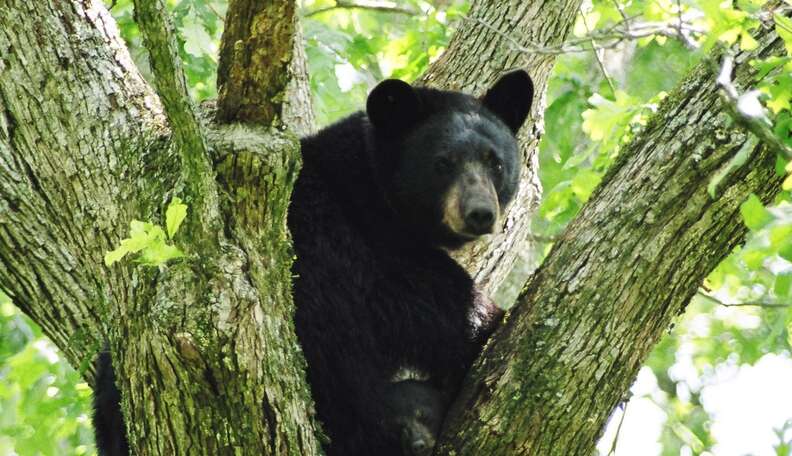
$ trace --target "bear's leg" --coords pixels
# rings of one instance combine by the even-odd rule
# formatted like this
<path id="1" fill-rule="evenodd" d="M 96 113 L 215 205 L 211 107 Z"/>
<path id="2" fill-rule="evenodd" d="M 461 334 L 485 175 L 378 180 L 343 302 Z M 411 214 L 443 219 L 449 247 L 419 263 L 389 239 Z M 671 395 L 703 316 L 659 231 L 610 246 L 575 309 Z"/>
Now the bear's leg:
<path id="1" fill-rule="evenodd" d="M 384 403 L 388 415 L 385 419 L 384 425 L 386 434 L 391 436 L 400 443 L 404 456 L 427 456 L 432 454 L 447 408 L 447 401 L 443 394 L 428 382 L 415 380 L 406 380 L 389 384 L 386 388 L 384 394 Z"/>
<path id="2" fill-rule="evenodd" d="M 111 361 L 110 352 L 106 349 L 99 353 L 97 364 L 97 373 L 94 391 L 94 410 L 93 421 L 97 448 L 99 456 L 127 456 L 129 452 L 125 426 L 120 405 L 120 392 L 115 383 L 115 376 Z"/>

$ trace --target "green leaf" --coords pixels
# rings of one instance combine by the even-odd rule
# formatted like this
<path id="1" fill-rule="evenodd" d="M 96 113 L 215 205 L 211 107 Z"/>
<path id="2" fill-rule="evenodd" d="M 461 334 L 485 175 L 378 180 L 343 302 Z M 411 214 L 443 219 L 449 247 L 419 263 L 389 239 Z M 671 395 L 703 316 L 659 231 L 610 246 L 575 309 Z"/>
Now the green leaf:
<path id="1" fill-rule="evenodd" d="M 116 262 L 123 258 L 129 251 L 123 244 L 112 251 L 106 253 L 104 257 L 104 262 L 107 267 L 111 266 Z"/>
<path id="2" fill-rule="evenodd" d="M 740 206 L 740 211 L 747 227 L 753 231 L 757 231 L 773 220 L 772 216 L 755 194 L 751 194 L 747 200 Z"/>
<path id="3" fill-rule="evenodd" d="M 607 99 L 598 94 L 593 95 L 588 101 L 594 107 L 585 111 L 582 116 L 584 120 L 582 128 L 589 136 L 593 141 L 599 141 L 620 134 L 627 125 L 634 114 L 637 106 L 639 105 L 638 101 L 624 92 L 617 90 L 615 94 L 615 100 L 613 101 Z"/>
<path id="4" fill-rule="evenodd" d="M 582 201 L 587 201 L 593 191 L 599 183 L 601 179 L 601 175 L 589 170 L 584 170 L 576 175 L 573 179 L 571 184 L 571 188 L 574 194 Z"/>
<path id="5" fill-rule="evenodd" d="M 776 13 L 774 17 L 776 27 L 775 27 L 777 34 L 781 37 L 785 44 L 785 48 L 789 54 L 792 54 L 792 19 L 786 17 L 780 14 Z"/>
<path id="6" fill-rule="evenodd" d="M 787 333 L 787 342 L 788 346 L 792 347 L 792 321 L 790 321 L 787 325 L 786 329 Z M 784 453 L 780 453 L 778 454 L 782 454 Z"/>
<path id="7" fill-rule="evenodd" d="M 785 157 L 781 154 L 777 154 L 776 157 L 775 167 L 776 175 L 780 176 L 784 176 L 787 174 L 785 168 L 788 162 Z"/>
<path id="8" fill-rule="evenodd" d="M 164 242 L 158 242 L 143 251 L 139 260 L 142 264 L 150 266 L 158 266 L 167 263 L 168 261 L 184 257 L 184 255 L 181 250 L 174 246 L 165 244 Z"/>
<path id="9" fill-rule="evenodd" d="M 792 224 L 777 224 L 769 230 L 768 240 L 769 239 L 771 247 L 777 248 L 786 244 L 789 239 L 792 239 Z"/>
<path id="10" fill-rule="evenodd" d="M 792 77 L 788 74 L 783 74 L 774 78 L 774 84 L 762 87 L 764 92 L 769 92 L 771 97 L 766 104 L 776 114 L 785 109 L 788 110 L 792 110 L 790 103 L 790 98 L 792 98 Z"/>
<path id="11" fill-rule="evenodd" d="M 742 258 L 748 268 L 753 269 L 759 269 L 763 264 L 768 255 L 766 251 L 760 250 L 745 250 L 742 255 Z"/>
<path id="12" fill-rule="evenodd" d="M 791 296 L 790 292 L 792 289 L 792 273 L 785 273 L 777 276 L 775 280 L 774 291 L 775 295 L 780 298 Z"/>
<path id="13" fill-rule="evenodd" d="M 790 57 L 771 56 L 769 58 L 761 60 L 753 60 L 749 64 L 757 70 L 756 80 L 764 79 L 770 72 L 792 60 Z"/>
<path id="14" fill-rule="evenodd" d="M 154 226 L 151 223 L 134 220 L 130 223 L 130 238 L 122 240 L 120 246 L 126 248 L 129 253 L 135 253 L 147 247 L 152 241 L 152 236 L 151 232 Z"/>
<path id="15" fill-rule="evenodd" d="M 177 197 L 174 197 L 166 210 L 166 226 L 168 237 L 172 239 L 178 230 L 181 224 L 185 218 L 187 213 L 187 206 L 183 204 L 181 199 Z"/>
<path id="16" fill-rule="evenodd" d="M 204 25 L 193 12 L 186 16 L 180 29 L 181 35 L 185 41 L 184 46 L 184 51 L 196 57 L 209 56 L 213 58 L 216 53 L 214 47 L 214 43 L 212 38 L 207 32 Z"/>
<path id="17" fill-rule="evenodd" d="M 164 230 L 158 225 L 149 224 L 150 226 L 148 229 L 147 234 L 150 239 L 150 243 L 148 247 L 158 242 L 163 242 L 166 238 Z"/>
<path id="18" fill-rule="evenodd" d="M 130 237 L 121 241 L 118 248 L 106 254 L 104 260 L 108 267 L 123 258 L 127 253 L 139 253 L 138 262 L 148 266 L 159 266 L 173 259 L 179 258 L 184 256 L 180 249 L 166 243 L 166 239 L 174 236 L 186 216 L 187 206 L 183 204 L 179 198 L 174 197 L 166 211 L 166 223 L 169 236 L 166 237 L 166 233 L 161 226 L 133 219 L 130 223 Z"/>
<path id="19" fill-rule="evenodd" d="M 792 241 L 789 241 L 786 245 L 779 249 L 779 255 L 786 260 L 792 262 Z"/>
<path id="20" fill-rule="evenodd" d="M 740 48 L 743 50 L 753 50 L 758 46 L 758 42 L 752 37 L 750 33 L 746 32 L 742 32 L 740 36 Z"/>

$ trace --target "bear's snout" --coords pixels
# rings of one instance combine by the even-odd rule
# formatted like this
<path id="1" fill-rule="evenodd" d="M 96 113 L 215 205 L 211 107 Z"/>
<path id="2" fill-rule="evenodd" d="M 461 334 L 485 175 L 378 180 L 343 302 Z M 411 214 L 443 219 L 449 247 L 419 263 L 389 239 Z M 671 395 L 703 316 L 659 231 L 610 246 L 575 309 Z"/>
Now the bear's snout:
<path id="1" fill-rule="evenodd" d="M 464 172 L 454 183 L 446 194 L 443 221 L 446 226 L 457 235 L 471 240 L 485 234 L 492 233 L 497 222 L 500 210 L 496 192 L 492 181 L 482 166 L 475 164 L 468 164 Z"/>
<path id="2" fill-rule="evenodd" d="M 495 214 L 491 207 L 480 202 L 478 204 L 472 205 L 466 212 L 465 210 L 464 219 L 466 230 L 472 234 L 481 235 L 491 233 L 495 222 Z"/>

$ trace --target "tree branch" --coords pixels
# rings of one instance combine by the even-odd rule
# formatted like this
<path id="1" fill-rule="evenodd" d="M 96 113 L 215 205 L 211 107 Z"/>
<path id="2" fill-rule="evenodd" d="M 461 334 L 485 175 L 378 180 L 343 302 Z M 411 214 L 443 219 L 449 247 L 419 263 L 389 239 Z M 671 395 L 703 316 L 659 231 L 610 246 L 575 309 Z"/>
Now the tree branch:
<path id="1" fill-rule="evenodd" d="M 294 50 L 289 69 L 291 79 L 286 89 L 286 101 L 282 111 L 284 125 L 299 136 L 307 136 L 315 129 L 315 120 L 307 64 L 307 58 L 305 54 L 302 26 L 297 22 L 293 39 Z"/>
<path id="2" fill-rule="evenodd" d="M 104 339 L 109 340 L 134 454 L 222 454 L 243 451 L 259 454 L 321 454 L 305 377 L 305 366 L 294 331 L 289 269 L 291 258 L 285 221 L 289 192 L 297 171 L 298 140 L 287 132 L 249 131 L 238 125 L 223 132 L 210 150 L 239 154 L 220 161 L 217 184 L 212 172 L 207 174 L 212 186 L 224 185 L 224 197 L 218 211 L 228 223 L 214 234 L 222 248 L 157 268 L 135 267 L 130 261 L 106 269 L 101 258 L 118 243 L 132 218 L 161 223 L 161 212 L 184 169 L 179 154 L 191 153 L 173 142 L 188 142 L 194 119 L 178 126 L 181 116 L 193 114 L 187 98 L 168 101 L 171 119 L 164 117 L 159 99 L 134 68 L 112 19 L 99 2 L 45 0 L 37 3 L 7 0 L 0 7 L 0 285 L 40 325 L 76 367 L 89 363 Z M 138 20 L 152 37 L 152 66 L 163 64 L 157 81 L 166 83 L 170 94 L 178 93 L 180 72 L 162 60 L 169 39 L 157 14 L 159 5 L 138 5 Z M 196 238 L 179 230 L 178 245 L 195 247 Z"/>
<path id="3" fill-rule="evenodd" d="M 304 14 L 304 17 L 310 17 L 338 9 L 357 9 L 385 13 L 398 14 L 412 16 L 420 14 L 419 12 L 408 8 L 398 6 L 395 2 L 375 0 L 359 0 L 355 2 L 340 0 L 336 0 L 334 5 L 317 9 Z"/>
<path id="4" fill-rule="evenodd" d="M 774 150 L 783 155 L 788 159 L 792 161 L 792 148 L 786 145 L 772 130 L 772 123 L 758 99 L 759 91 L 753 90 L 741 95 L 732 82 L 732 74 L 734 70 L 734 57 L 727 51 L 723 57 L 718 77 L 716 81 L 726 105 L 727 110 L 734 120 Z"/>
<path id="5" fill-rule="evenodd" d="M 607 456 L 616 456 L 616 450 L 620 434 L 624 420 L 626 416 L 626 410 L 630 400 L 626 400 L 620 403 L 621 414 L 615 434 L 610 448 Z"/>
<path id="6" fill-rule="evenodd" d="M 695 17 L 691 15 L 686 21 L 677 23 L 653 22 L 634 22 L 638 17 L 626 18 L 622 21 L 604 29 L 592 31 L 587 28 L 588 33 L 584 36 L 568 40 L 561 43 L 548 46 L 535 43 L 521 43 L 510 35 L 499 30 L 488 23 L 468 16 L 463 16 L 464 19 L 472 21 L 490 30 L 506 39 L 513 50 L 526 54 L 553 55 L 588 52 L 595 50 L 612 49 L 627 41 L 633 41 L 652 36 L 661 36 L 681 40 L 689 49 L 698 49 L 698 45 L 690 36 L 703 34 L 704 30 L 692 25 L 691 21 Z"/>
<path id="7" fill-rule="evenodd" d="M 208 156 L 206 143 L 187 89 L 172 22 L 163 0 L 134 0 L 134 15 L 149 54 L 150 65 L 155 78 L 155 84 L 173 133 L 173 138 L 181 156 L 182 182 L 187 194 L 185 199 L 194 213 L 187 219 L 188 229 L 196 234 L 200 233 L 203 240 L 197 250 L 201 252 L 220 227 L 217 197 L 211 165 Z"/>
<path id="8" fill-rule="evenodd" d="M 245 122 L 276 126 L 283 125 L 283 106 L 287 98 L 287 86 L 292 79 L 296 24 L 294 0 L 271 2 L 264 2 L 253 0 L 230 0 L 226 14 L 225 27 L 221 40 L 217 82 L 218 87 L 217 120 L 224 123 Z"/>
<path id="9" fill-rule="evenodd" d="M 787 308 L 792 307 L 792 304 L 762 301 L 751 301 L 732 303 L 727 303 L 722 301 L 706 291 L 700 289 L 697 293 L 697 296 L 699 296 L 714 303 L 724 307 L 754 307 L 777 308 Z"/>
<path id="10" fill-rule="evenodd" d="M 711 178 L 749 138 L 743 132 L 730 128 L 709 66 L 703 62 L 663 102 L 643 131 L 624 149 L 579 215 L 573 220 L 524 291 L 502 328 L 496 332 L 471 372 L 446 422 L 440 454 L 590 454 L 613 408 L 628 389 L 646 356 L 677 314 L 684 309 L 703 279 L 743 238 L 746 228 L 736 222 L 740 205 L 751 192 L 768 202 L 779 191 L 782 178 L 774 173 L 775 152 L 759 144 L 750 167 L 743 167 L 729 177 L 723 196 L 713 201 L 706 189 Z M 783 46 L 772 31 L 760 30 L 757 49 L 740 55 L 741 60 L 784 53 Z M 756 85 L 751 70 L 739 68 L 735 78 L 744 86 Z"/>
<path id="11" fill-rule="evenodd" d="M 509 69 L 525 68 L 533 79 L 535 97 L 531 112 L 520 137 L 522 161 L 520 183 L 513 202 L 501 219 L 501 231 L 453 253 L 454 258 L 468 270 L 483 290 L 491 296 L 496 296 L 498 288 L 512 270 L 519 253 L 525 250 L 525 240 L 530 232 L 529 226 L 530 216 L 538 206 L 541 196 L 541 184 L 538 177 L 538 161 L 537 146 L 543 130 L 542 116 L 545 106 L 544 95 L 547 81 L 555 61 L 555 54 L 525 54 L 515 51 L 511 43 L 526 46 L 530 43 L 539 43 L 543 46 L 552 46 L 564 41 L 572 26 L 580 4 L 579 0 L 515 2 L 504 2 L 496 0 L 480 0 L 473 3 L 468 14 L 469 19 L 461 22 L 446 51 L 430 67 L 419 83 L 440 88 L 464 91 L 468 93 L 481 94 Z M 480 23 L 494 24 L 483 28 Z"/>
<path id="12" fill-rule="evenodd" d="M 35 320 L 75 367 L 86 366 L 100 346 L 108 325 L 116 315 L 117 304 L 131 294 L 130 276 L 125 269 L 106 270 L 102 258 L 126 232 L 131 217 L 148 218 L 158 210 L 162 194 L 151 197 L 152 182 L 145 177 L 155 170 L 156 178 L 170 185 L 172 155 L 164 138 L 167 128 L 159 100 L 136 69 L 110 15 L 98 1 L 85 4 L 57 1 L 31 2 L 11 0 L 0 3 L 0 203 L 0 286 L 26 314 Z M 91 382 L 91 368 L 84 375 Z"/>
<path id="13" fill-rule="evenodd" d="M 581 17 L 584 25 L 589 36 L 591 46 L 593 54 L 602 74 L 610 89 L 613 95 L 617 92 L 611 77 L 603 63 L 600 52 L 603 49 L 599 47 L 594 36 L 593 36 L 587 20 L 582 10 L 581 11 Z M 626 33 L 630 33 L 629 24 L 629 20 L 625 18 Z"/>

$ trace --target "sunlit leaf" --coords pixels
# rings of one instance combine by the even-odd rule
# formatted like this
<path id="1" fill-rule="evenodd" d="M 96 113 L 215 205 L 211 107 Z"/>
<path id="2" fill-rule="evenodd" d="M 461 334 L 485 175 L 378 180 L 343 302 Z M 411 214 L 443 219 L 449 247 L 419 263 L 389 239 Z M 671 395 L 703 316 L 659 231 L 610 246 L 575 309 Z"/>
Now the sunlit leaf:
<path id="1" fill-rule="evenodd" d="M 181 199 L 177 197 L 174 197 L 166 210 L 166 227 L 169 238 L 173 238 L 187 214 L 187 206 L 183 204 Z"/>
<path id="2" fill-rule="evenodd" d="M 774 14 L 775 29 L 780 38 L 781 37 L 784 42 L 786 49 L 789 54 L 792 54 L 792 19 L 786 17 L 778 13 Z"/>
<path id="3" fill-rule="evenodd" d="M 792 293 L 790 293 L 792 290 L 792 272 L 790 273 L 782 274 L 777 276 L 775 282 L 774 289 L 774 293 L 779 297 L 792 297 Z"/>
<path id="4" fill-rule="evenodd" d="M 771 221 L 773 218 L 756 195 L 752 194 L 748 198 L 739 208 L 746 226 L 755 231 L 761 228 Z"/>
<path id="5" fill-rule="evenodd" d="M 115 249 L 106 253 L 104 257 L 104 262 L 107 267 L 112 266 L 116 262 L 122 259 L 129 251 L 122 245 Z"/>

